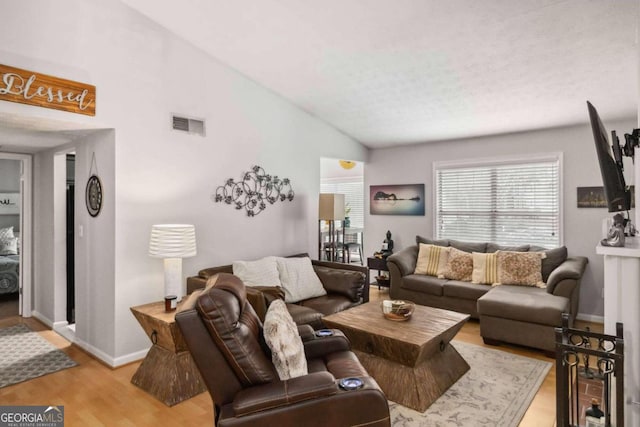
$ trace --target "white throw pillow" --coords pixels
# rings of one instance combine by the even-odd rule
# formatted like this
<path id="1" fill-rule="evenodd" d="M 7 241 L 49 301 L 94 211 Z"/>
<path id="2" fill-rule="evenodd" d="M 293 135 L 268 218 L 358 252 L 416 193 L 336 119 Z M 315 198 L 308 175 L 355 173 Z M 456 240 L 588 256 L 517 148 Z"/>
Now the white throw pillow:
<path id="1" fill-rule="evenodd" d="M 280 277 L 280 281 L 285 293 L 285 302 L 292 303 L 307 299 L 326 295 L 327 293 L 313 268 L 310 258 L 306 257 L 297 257 L 287 258 L 277 257 L 276 260 Z"/>
<path id="2" fill-rule="evenodd" d="M 0 240 L 0 255 L 18 255 L 18 239 L 16 238 L 11 238 L 13 239 L 4 240 Z"/>
<path id="3" fill-rule="evenodd" d="M 254 261 L 235 261 L 232 266 L 234 275 L 241 279 L 246 286 L 281 286 L 280 278 L 276 261 L 276 257 L 270 256 Z"/>
<path id="4" fill-rule="evenodd" d="M 14 238 L 15 238 L 14 229 L 13 231 L 13 226 L 5 228 L 0 228 L 0 241 L 8 241 Z"/>
<path id="5" fill-rule="evenodd" d="M 304 351 L 304 347 L 298 331 L 297 327 L 287 309 L 285 303 L 281 300 L 277 299 L 270 304 L 265 317 L 263 328 L 263 332 L 265 340 L 272 352 L 272 361 L 281 380 L 285 380 L 301 376 L 308 375 L 307 363 Z"/>

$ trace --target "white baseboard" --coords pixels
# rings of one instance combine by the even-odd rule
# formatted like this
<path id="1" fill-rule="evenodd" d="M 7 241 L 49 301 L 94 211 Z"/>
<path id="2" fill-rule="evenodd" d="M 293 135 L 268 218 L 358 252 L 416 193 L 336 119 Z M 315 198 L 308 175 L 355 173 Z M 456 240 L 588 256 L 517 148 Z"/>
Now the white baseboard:
<path id="1" fill-rule="evenodd" d="M 86 342 L 76 337 L 74 343 L 86 351 L 112 368 L 116 368 L 126 364 L 140 360 L 146 356 L 148 349 L 143 350 L 115 358 L 107 354 L 101 350 Z"/>
<path id="2" fill-rule="evenodd" d="M 71 329 L 69 327 L 68 323 L 62 327 L 58 327 L 54 328 L 55 331 L 66 339 L 72 343 L 76 342 L 75 332 Z"/>
<path id="3" fill-rule="evenodd" d="M 115 358 L 115 367 L 121 366 L 129 363 L 138 361 L 144 359 L 148 353 L 149 349 L 139 351 Z"/>
<path id="4" fill-rule="evenodd" d="M 32 310 L 31 315 L 51 329 L 53 329 L 53 322 L 45 316 L 43 315 L 39 312 L 35 310 Z"/>
<path id="5" fill-rule="evenodd" d="M 93 356 L 106 364 L 110 367 L 114 368 L 143 359 L 147 354 L 149 349 L 142 350 L 115 358 L 107 354 L 101 350 L 86 342 L 78 338 L 73 331 L 68 328 L 68 321 L 53 322 L 36 310 L 32 310 L 31 315 L 51 329 L 55 331 L 74 344 L 78 346 Z"/>
<path id="6" fill-rule="evenodd" d="M 57 330 L 65 328 L 69 325 L 68 321 L 61 321 L 57 322 L 54 322 L 51 328 L 57 331 Z"/>
<path id="7" fill-rule="evenodd" d="M 592 315 L 590 314 L 578 313 L 576 317 L 576 319 L 595 323 L 599 323 L 604 324 L 604 317 L 602 316 Z"/>
<path id="8" fill-rule="evenodd" d="M 76 337 L 74 343 L 84 350 L 111 367 L 115 367 L 113 357 L 112 357 L 101 350 L 86 342 Z"/>
<path id="9" fill-rule="evenodd" d="M 68 326 L 68 321 L 62 321 L 54 322 L 36 310 L 32 310 L 31 315 L 43 323 L 48 327 L 53 330 L 58 330 L 64 328 Z"/>

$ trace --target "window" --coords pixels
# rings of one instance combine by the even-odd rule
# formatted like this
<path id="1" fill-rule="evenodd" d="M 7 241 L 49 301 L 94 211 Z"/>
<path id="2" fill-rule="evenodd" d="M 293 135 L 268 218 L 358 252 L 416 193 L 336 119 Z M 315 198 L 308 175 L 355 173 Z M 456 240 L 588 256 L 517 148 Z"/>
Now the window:
<path id="1" fill-rule="evenodd" d="M 363 177 L 325 178 L 321 179 L 321 193 L 332 193 L 345 194 L 345 205 L 351 208 L 349 216 L 352 228 L 364 228 L 364 188 Z"/>
<path id="2" fill-rule="evenodd" d="M 435 235 L 437 239 L 451 239 L 482 242 L 486 241 L 506 245 L 530 244 L 549 248 L 561 245 L 561 181 L 560 177 L 561 153 L 548 156 L 529 159 L 466 163 L 434 163 L 435 197 L 436 201 Z"/>

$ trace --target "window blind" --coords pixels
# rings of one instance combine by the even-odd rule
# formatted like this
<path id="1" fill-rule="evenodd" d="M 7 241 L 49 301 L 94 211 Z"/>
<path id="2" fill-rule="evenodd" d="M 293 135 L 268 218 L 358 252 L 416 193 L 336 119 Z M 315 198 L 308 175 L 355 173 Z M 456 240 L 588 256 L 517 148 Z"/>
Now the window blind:
<path id="1" fill-rule="evenodd" d="M 547 161 L 502 163 L 494 165 L 478 165 L 455 167 L 436 167 L 436 235 L 438 239 L 451 239 L 481 242 L 493 242 L 504 245 L 515 245 L 528 244 L 546 247 L 556 247 L 560 245 L 560 162 L 558 157 Z"/>
<path id="2" fill-rule="evenodd" d="M 345 194 L 345 204 L 352 208 L 349 215 L 351 223 L 351 227 L 360 228 L 364 228 L 364 185 L 362 176 L 353 178 L 323 178 L 321 181 L 321 193 L 330 193 Z"/>

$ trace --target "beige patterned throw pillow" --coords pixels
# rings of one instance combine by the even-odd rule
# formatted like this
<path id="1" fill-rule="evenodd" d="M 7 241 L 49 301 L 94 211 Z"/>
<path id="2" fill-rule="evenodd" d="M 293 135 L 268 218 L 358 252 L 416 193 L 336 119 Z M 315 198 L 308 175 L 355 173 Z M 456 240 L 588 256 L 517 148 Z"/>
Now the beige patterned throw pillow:
<path id="1" fill-rule="evenodd" d="M 511 285 L 532 286 L 544 288 L 546 286 L 542 279 L 542 259 L 547 256 L 542 252 L 521 252 L 497 251 L 496 253 L 498 282 L 493 285 Z"/>
<path id="2" fill-rule="evenodd" d="M 419 251 L 415 270 L 413 274 L 418 274 L 434 276 L 441 276 L 445 269 L 450 248 L 428 244 L 421 243 L 419 246 Z"/>
<path id="3" fill-rule="evenodd" d="M 497 282 L 497 266 L 496 253 L 482 253 L 472 252 L 473 264 L 472 283 L 479 284 L 493 284 Z"/>
<path id="4" fill-rule="evenodd" d="M 451 247 L 448 256 L 446 266 L 443 273 L 443 277 L 448 279 L 469 282 L 472 280 L 473 264 L 473 254 Z"/>

